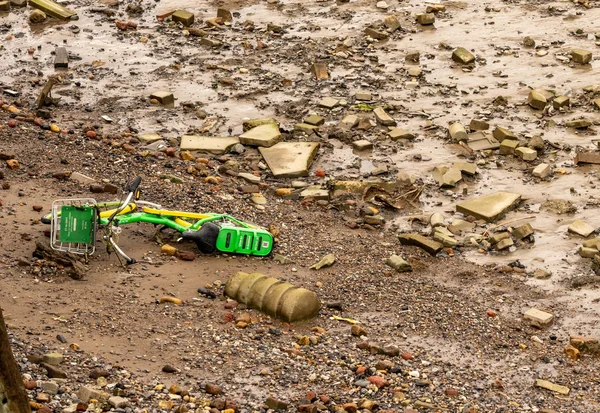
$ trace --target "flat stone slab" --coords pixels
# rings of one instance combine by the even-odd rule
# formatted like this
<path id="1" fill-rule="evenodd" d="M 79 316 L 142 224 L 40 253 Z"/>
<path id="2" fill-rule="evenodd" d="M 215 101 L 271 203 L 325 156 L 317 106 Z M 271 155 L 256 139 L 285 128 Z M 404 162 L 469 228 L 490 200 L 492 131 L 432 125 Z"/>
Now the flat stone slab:
<path id="1" fill-rule="evenodd" d="M 155 133 L 143 133 L 138 135 L 138 137 L 141 141 L 149 143 L 157 141 L 162 139 L 162 138 L 159 134 Z"/>
<path id="2" fill-rule="evenodd" d="M 308 176 L 308 171 L 313 160 L 317 153 L 319 146 L 319 142 L 281 142 L 269 148 L 259 147 L 259 151 L 275 177 L 293 177 Z"/>
<path id="3" fill-rule="evenodd" d="M 183 135 L 181 138 L 180 150 L 193 150 L 215 154 L 222 154 L 227 153 L 230 148 L 234 145 L 240 143 L 240 140 L 236 137 L 212 137 L 193 135 Z"/>
<path id="4" fill-rule="evenodd" d="M 488 132 L 483 131 L 479 131 L 468 135 L 468 139 L 467 144 L 472 150 L 477 151 L 483 150 L 498 149 L 500 146 L 500 142 L 496 139 Z"/>
<path id="5" fill-rule="evenodd" d="M 588 224 L 580 220 L 575 220 L 568 228 L 568 232 L 573 233 L 577 235 L 579 235 L 585 238 L 589 237 L 595 230 L 595 228 Z"/>
<path id="6" fill-rule="evenodd" d="M 313 198 L 316 200 L 329 200 L 329 191 L 325 189 L 322 189 L 320 185 L 316 185 L 314 186 L 310 186 L 303 190 L 300 194 L 301 199 L 309 198 Z"/>
<path id="7" fill-rule="evenodd" d="M 414 233 L 412 234 L 401 234 L 398 236 L 399 240 L 402 245 L 410 245 L 419 247 L 423 249 L 433 256 L 434 256 L 443 248 L 442 244 L 436 241 L 427 238 L 419 234 Z"/>
<path id="8" fill-rule="evenodd" d="M 239 142 L 245 145 L 264 147 L 270 147 L 279 142 L 281 138 L 281 134 L 277 125 L 272 123 L 257 126 L 240 135 Z"/>
<path id="9" fill-rule="evenodd" d="M 484 196 L 461 203 L 456 205 L 456 210 L 466 215 L 471 215 L 489 222 L 493 222 L 502 216 L 516 205 L 521 199 L 521 195 L 507 192 L 499 192 Z"/>

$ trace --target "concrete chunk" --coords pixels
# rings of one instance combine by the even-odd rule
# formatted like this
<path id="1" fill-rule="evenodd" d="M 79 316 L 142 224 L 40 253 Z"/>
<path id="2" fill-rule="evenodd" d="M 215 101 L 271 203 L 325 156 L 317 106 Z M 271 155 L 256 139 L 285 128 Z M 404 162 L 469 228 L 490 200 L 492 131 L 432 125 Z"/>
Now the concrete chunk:
<path id="1" fill-rule="evenodd" d="M 279 142 L 281 138 L 281 134 L 277 125 L 272 123 L 258 126 L 246 132 L 239 136 L 239 142 L 245 145 L 265 147 L 270 147 Z"/>
<path id="2" fill-rule="evenodd" d="M 578 252 L 581 257 L 586 258 L 594 258 L 595 255 L 598 254 L 598 250 L 595 248 L 588 248 L 581 246 L 583 247 L 580 247 Z"/>
<path id="3" fill-rule="evenodd" d="M 595 109 L 600 110 L 600 98 L 598 98 L 593 101 L 593 105 Z"/>
<path id="4" fill-rule="evenodd" d="M 570 98 L 566 96 L 557 96 L 553 101 L 553 106 L 555 109 L 559 109 L 563 107 L 568 107 L 570 104 Z"/>
<path id="5" fill-rule="evenodd" d="M 351 129 L 358 125 L 359 121 L 359 119 L 357 115 L 346 115 L 340 122 L 340 126 L 344 128 Z"/>
<path id="6" fill-rule="evenodd" d="M 463 173 L 472 176 L 478 173 L 478 168 L 476 164 L 467 162 L 455 162 L 451 167 L 459 170 Z"/>
<path id="7" fill-rule="evenodd" d="M 373 112 L 375 116 L 378 123 L 384 126 L 394 126 L 396 125 L 396 121 L 381 107 L 377 107 Z"/>
<path id="8" fill-rule="evenodd" d="M 483 219 L 487 222 L 493 222 L 503 216 L 507 212 L 519 203 L 521 199 L 521 195 L 507 192 L 499 192 L 470 200 L 469 200 L 457 205 L 456 210 L 466 215 L 472 215 L 479 219 Z"/>
<path id="9" fill-rule="evenodd" d="M 329 192 L 327 189 L 323 189 L 320 185 L 315 185 L 307 187 L 300 192 L 300 199 L 312 198 L 316 200 L 329 200 Z"/>
<path id="10" fill-rule="evenodd" d="M 514 245 L 514 243 L 512 239 L 510 238 L 505 238 L 497 243 L 495 246 L 496 250 L 500 251 L 508 248 Z"/>
<path id="11" fill-rule="evenodd" d="M 533 308 L 530 309 L 524 314 L 523 319 L 529 322 L 533 326 L 540 328 L 547 327 L 553 322 L 554 318 L 553 314 Z"/>
<path id="12" fill-rule="evenodd" d="M 194 14 L 184 10 L 176 10 L 171 16 L 172 20 L 178 22 L 182 23 L 185 27 L 190 26 L 194 23 Z"/>
<path id="13" fill-rule="evenodd" d="M 162 139 L 162 138 L 159 134 L 155 133 L 143 133 L 138 135 L 138 139 L 142 141 L 147 143 L 151 143 Z"/>
<path id="14" fill-rule="evenodd" d="M 150 95 L 150 99 L 155 99 L 160 103 L 165 106 L 169 107 L 173 107 L 174 105 L 174 98 L 173 93 L 166 91 L 156 91 Z"/>
<path id="15" fill-rule="evenodd" d="M 354 141 L 352 144 L 354 149 L 358 151 L 363 151 L 373 149 L 373 143 L 367 140 L 362 140 Z"/>
<path id="16" fill-rule="evenodd" d="M 294 126 L 294 131 L 302 132 L 310 135 L 311 134 L 315 131 L 319 129 L 319 127 L 317 126 L 306 123 L 299 123 Z"/>
<path id="17" fill-rule="evenodd" d="M 439 231 L 435 231 L 434 235 L 433 236 L 433 240 L 438 242 L 442 244 L 445 248 L 446 247 L 452 248 L 458 245 L 458 241 L 450 236 Z"/>
<path id="18" fill-rule="evenodd" d="M 535 109 L 542 110 L 544 109 L 547 103 L 546 97 L 541 93 L 537 90 L 531 90 L 528 96 L 527 102 L 529 106 L 530 106 Z"/>
<path id="19" fill-rule="evenodd" d="M 590 354 L 596 356 L 600 356 L 600 343 L 598 339 L 589 337 L 577 336 L 570 336 L 570 344 L 577 349 L 583 353 Z"/>
<path id="20" fill-rule="evenodd" d="M 406 130 L 401 128 L 395 127 L 388 132 L 388 136 L 393 140 L 395 141 L 399 139 L 407 139 L 411 140 L 416 138 L 416 136 L 412 133 Z"/>
<path id="21" fill-rule="evenodd" d="M 128 406 L 130 401 L 126 398 L 118 396 L 113 396 L 108 399 L 108 403 L 115 408 L 123 408 Z"/>
<path id="22" fill-rule="evenodd" d="M 319 126 L 323 125 L 325 121 L 326 120 L 322 117 L 318 115 L 313 114 L 304 119 L 304 123 L 306 123 L 310 125 Z"/>
<path id="23" fill-rule="evenodd" d="M 533 149 L 526 147 L 520 147 L 515 150 L 516 155 L 521 159 L 525 161 L 532 161 L 536 159 L 537 157 L 537 151 Z"/>
<path id="24" fill-rule="evenodd" d="M 518 227 L 513 230 L 513 235 L 515 239 L 520 240 L 524 238 L 534 234 L 534 230 L 531 224 L 527 223 Z"/>
<path id="25" fill-rule="evenodd" d="M 592 53 L 589 51 L 581 49 L 574 49 L 571 51 L 571 55 L 573 62 L 580 64 L 587 64 L 591 62 L 592 58 Z"/>
<path id="26" fill-rule="evenodd" d="M 515 155 L 516 150 L 520 143 L 520 142 L 516 140 L 506 139 L 501 142 L 499 151 L 501 155 Z"/>
<path id="27" fill-rule="evenodd" d="M 328 109 L 332 109 L 335 107 L 339 104 L 339 100 L 331 97 L 324 97 L 318 104 L 318 106 Z"/>
<path id="28" fill-rule="evenodd" d="M 425 13 L 423 14 L 418 14 L 416 17 L 417 22 L 422 25 L 431 25 L 435 23 L 435 15 L 432 13 Z"/>
<path id="29" fill-rule="evenodd" d="M 496 127 L 493 132 L 493 137 L 499 141 L 501 142 L 507 139 L 514 140 L 518 140 L 518 137 L 511 131 L 505 128 L 500 127 Z"/>
<path id="30" fill-rule="evenodd" d="M 469 129 L 472 131 L 488 130 L 490 126 L 488 122 L 483 120 L 475 119 L 470 120 Z"/>
<path id="31" fill-rule="evenodd" d="M 281 142 L 269 148 L 263 147 L 259 147 L 259 151 L 275 177 L 294 177 L 307 176 L 311 164 L 318 151 L 319 146 L 319 142 Z"/>
<path id="32" fill-rule="evenodd" d="M 412 271 L 412 266 L 401 257 L 397 255 L 393 255 L 386 260 L 386 264 L 394 269 L 398 272 L 408 272 Z"/>
<path id="33" fill-rule="evenodd" d="M 389 16 L 388 16 L 383 20 L 384 24 L 389 30 L 393 32 L 397 30 L 401 27 L 400 23 L 397 17 L 393 15 Z"/>
<path id="34" fill-rule="evenodd" d="M 538 165 L 533 169 L 532 174 L 534 176 L 540 178 L 545 178 L 550 175 L 551 171 L 551 166 L 548 164 L 543 163 Z"/>
<path id="35" fill-rule="evenodd" d="M 595 228 L 588 224 L 580 220 L 575 220 L 568 228 L 568 232 L 581 236 L 585 238 L 589 237 L 595 230 Z"/>
<path id="36" fill-rule="evenodd" d="M 419 234 L 414 233 L 410 234 L 402 234 L 398 235 L 401 245 L 409 245 L 416 246 L 425 250 L 430 254 L 434 256 L 440 251 L 442 250 L 443 246 L 442 244 L 436 241 L 431 240 Z"/>
<path id="37" fill-rule="evenodd" d="M 578 129 L 587 129 L 590 125 L 591 127 L 592 123 L 586 119 L 576 119 L 574 120 L 566 121 L 565 124 L 566 127 Z"/>
<path id="38" fill-rule="evenodd" d="M 192 135 L 183 135 L 181 138 L 180 150 L 194 150 L 207 153 L 218 154 L 223 154 L 228 152 L 230 148 L 236 144 L 241 143 L 237 137 L 212 137 Z"/>
<path id="39" fill-rule="evenodd" d="M 576 165 L 580 163 L 600 164 L 600 152 L 592 151 L 577 151 L 577 152 L 574 158 L 574 164 Z"/>
<path id="40" fill-rule="evenodd" d="M 458 63 L 463 64 L 469 64 L 474 62 L 475 60 L 475 56 L 470 52 L 466 49 L 462 47 L 458 47 L 460 48 L 455 49 L 452 54 L 452 60 L 453 60 Z"/>
<path id="41" fill-rule="evenodd" d="M 277 121 L 275 119 L 271 118 L 260 118 L 256 119 L 251 119 L 244 121 L 242 125 L 243 129 L 243 133 L 258 126 L 268 124 L 274 124 L 278 125 Z"/>
<path id="42" fill-rule="evenodd" d="M 384 31 L 377 30 L 371 27 L 367 27 L 365 30 L 365 34 L 370 37 L 376 40 L 383 40 L 388 38 L 389 37 L 387 33 L 383 32 Z"/>

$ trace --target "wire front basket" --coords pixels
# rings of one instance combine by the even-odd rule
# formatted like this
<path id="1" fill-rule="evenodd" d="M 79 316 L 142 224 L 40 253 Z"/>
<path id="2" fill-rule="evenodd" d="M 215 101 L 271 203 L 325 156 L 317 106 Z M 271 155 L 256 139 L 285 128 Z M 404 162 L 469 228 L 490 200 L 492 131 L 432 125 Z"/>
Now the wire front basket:
<path id="1" fill-rule="evenodd" d="M 57 200 L 53 202 L 52 207 L 51 238 L 51 246 L 54 250 L 73 253 L 88 256 L 93 254 L 95 250 L 97 222 L 97 215 L 96 200 L 89 198 L 83 198 L 79 199 L 69 199 Z"/>

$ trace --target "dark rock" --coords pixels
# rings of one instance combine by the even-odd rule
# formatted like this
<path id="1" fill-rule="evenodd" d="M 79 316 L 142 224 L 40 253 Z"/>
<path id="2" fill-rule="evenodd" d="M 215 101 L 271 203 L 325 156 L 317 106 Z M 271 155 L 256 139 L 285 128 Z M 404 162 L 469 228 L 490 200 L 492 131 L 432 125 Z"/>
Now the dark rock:
<path id="1" fill-rule="evenodd" d="M 47 370 L 47 376 L 50 378 L 67 378 L 67 374 L 65 372 L 58 368 L 49 364 L 45 363 L 41 363 L 41 366 Z"/>

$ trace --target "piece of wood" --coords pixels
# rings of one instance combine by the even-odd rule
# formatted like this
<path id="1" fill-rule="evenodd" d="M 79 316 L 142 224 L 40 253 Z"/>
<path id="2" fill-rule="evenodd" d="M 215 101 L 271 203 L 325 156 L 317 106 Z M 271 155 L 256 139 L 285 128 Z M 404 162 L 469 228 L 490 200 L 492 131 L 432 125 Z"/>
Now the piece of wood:
<path id="1" fill-rule="evenodd" d="M 36 101 L 36 107 L 39 109 L 43 108 L 46 105 L 51 105 L 54 101 L 51 96 L 51 92 L 53 85 L 59 82 L 55 77 L 50 77 L 44 86 Z"/>
<path id="2" fill-rule="evenodd" d="M 7 329 L 4 320 L 1 307 L 0 310 L 0 412 L 17 413 L 31 413 L 27 393 L 25 389 L 23 379 L 13 355 L 10 344 Z"/>
<path id="3" fill-rule="evenodd" d="M 55 50 L 55 58 L 54 67 L 57 68 L 68 68 L 69 57 L 68 54 L 67 49 L 64 47 L 57 47 Z"/>
<path id="4" fill-rule="evenodd" d="M 77 13 L 62 6 L 50 0 L 29 0 L 29 5 L 42 11 L 48 15 L 59 19 L 66 20 L 74 20 L 77 15 Z"/>

